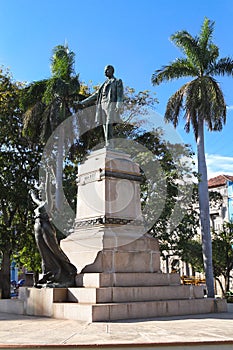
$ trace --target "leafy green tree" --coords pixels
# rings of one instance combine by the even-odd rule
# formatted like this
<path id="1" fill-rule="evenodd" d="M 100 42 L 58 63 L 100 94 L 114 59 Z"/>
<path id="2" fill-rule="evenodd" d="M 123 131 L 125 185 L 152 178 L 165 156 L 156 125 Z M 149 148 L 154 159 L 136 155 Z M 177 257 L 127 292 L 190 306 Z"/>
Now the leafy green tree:
<path id="1" fill-rule="evenodd" d="M 207 170 L 205 157 L 204 136 L 204 125 L 211 131 L 221 131 L 226 119 L 226 106 L 221 88 L 214 77 L 218 75 L 233 76 L 233 60 L 228 57 L 219 59 L 219 48 L 212 42 L 212 37 L 214 29 L 214 23 L 205 17 L 199 36 L 194 37 L 186 31 L 179 31 L 170 37 L 172 42 L 184 53 L 185 57 L 180 58 L 156 71 L 152 76 L 152 81 L 153 85 L 158 85 L 165 81 L 169 81 L 180 78 L 192 77 L 194 79 L 186 83 L 176 92 L 169 98 L 166 109 L 165 116 L 166 121 L 171 121 L 176 128 L 179 121 L 179 116 L 183 113 L 186 122 L 185 127 L 186 131 L 190 132 L 190 126 L 194 127 L 193 128 L 197 144 L 198 172 L 200 176 L 199 187 L 199 200 L 202 242 L 204 266 L 208 293 L 208 297 L 214 297 L 213 267 L 212 264 L 212 251 L 209 216 L 209 202 L 208 189 Z"/>
<path id="2" fill-rule="evenodd" d="M 21 242 L 21 249 L 17 250 L 14 254 L 13 257 L 18 267 L 22 267 L 28 271 L 33 272 L 33 279 L 35 284 L 38 280 L 39 276 L 39 274 L 41 271 L 41 258 L 37 247 L 35 241 L 33 226 L 34 222 L 34 218 L 31 219 L 29 216 L 27 225 L 24 226 L 28 229 L 26 229 L 22 238 L 23 238 L 23 242 Z"/>
<path id="3" fill-rule="evenodd" d="M 160 128 L 151 132 L 141 132 L 136 129 L 134 132 L 136 141 L 144 145 L 148 150 L 153 155 L 151 159 L 155 166 L 152 180 L 147 181 L 143 189 L 142 187 L 143 202 L 146 203 L 150 200 L 152 206 L 148 208 L 148 217 L 155 218 L 154 224 L 150 230 L 150 233 L 155 236 L 160 236 L 162 240 L 167 242 L 171 240 L 172 232 L 175 234 L 175 228 L 179 226 L 179 222 L 185 214 L 187 209 L 186 205 L 183 206 L 187 197 L 187 187 L 185 183 L 181 183 L 181 179 L 186 178 L 187 181 L 192 175 L 192 168 L 190 168 L 192 154 L 186 146 L 179 144 L 172 144 L 165 140 L 163 132 Z M 142 165 L 148 161 L 144 154 L 135 156 L 135 160 L 139 159 Z M 190 189 L 188 185 L 188 188 L 191 203 L 192 183 Z M 187 158 L 187 163 L 183 162 L 184 158 Z"/>
<path id="4" fill-rule="evenodd" d="M 233 247 L 232 249 L 233 242 L 233 224 L 225 222 L 222 232 L 213 232 L 213 259 L 214 275 L 220 286 L 224 295 L 229 289 L 230 282 L 231 276 L 231 272 L 233 268 Z M 223 276 L 225 282 L 224 285 L 221 281 L 220 276 Z"/>
<path id="5" fill-rule="evenodd" d="M 0 249 L 0 287 L 2 291 L 3 298 L 9 298 L 10 294 L 10 264 L 12 255 L 23 247 L 28 231 L 28 217 L 31 209 L 28 200 L 28 191 L 31 186 L 33 181 L 38 175 L 38 160 L 37 155 L 31 152 L 30 146 L 27 141 L 22 135 L 22 117 L 19 108 L 19 97 L 21 88 L 21 84 L 13 82 L 12 78 L 8 72 L 1 69 L 0 72 L 0 145 L 1 149 L 0 158 Z"/>
<path id="6" fill-rule="evenodd" d="M 191 265 L 194 271 L 203 272 L 203 259 L 201 243 L 201 238 L 198 231 L 199 225 L 198 198 L 198 189 L 195 183 L 193 190 L 192 202 L 190 208 L 188 208 L 187 214 L 179 225 L 177 234 L 175 236 L 175 240 L 172 241 L 175 254 L 179 256 L 181 260 Z M 220 193 L 215 191 L 210 191 L 209 193 L 210 207 L 219 208 L 222 206 L 223 199 Z M 214 275 L 216 278 L 215 268 L 216 264 L 215 253 L 213 250 L 213 259 Z M 173 234 L 172 237 L 173 240 Z"/>
<path id="7" fill-rule="evenodd" d="M 201 242 L 199 240 L 195 239 L 189 239 L 187 240 L 183 240 L 179 245 L 179 255 L 182 261 L 186 262 L 192 266 L 193 271 L 203 272 L 203 259 Z"/>
<path id="8" fill-rule="evenodd" d="M 197 259 L 193 247 L 197 245 L 195 239 L 198 232 L 199 222 L 199 216 L 193 205 L 196 198 L 195 191 L 195 187 L 192 182 L 188 185 L 184 186 L 180 180 L 184 178 L 187 180 L 191 176 L 193 180 L 192 166 L 191 168 L 192 153 L 186 145 L 170 144 L 163 140 L 163 135 L 161 131 L 157 133 L 157 137 L 153 134 L 141 136 L 144 143 L 152 151 L 160 165 L 162 173 L 158 173 L 158 178 L 157 183 L 161 182 L 161 177 L 164 178 L 166 186 L 159 187 L 159 189 L 152 194 L 152 205 L 149 211 L 149 216 L 156 216 L 157 218 L 150 230 L 151 235 L 159 237 L 161 255 L 165 259 L 170 252 L 174 255 L 180 256 L 181 260 L 190 264 L 198 270 L 202 260 Z M 147 188 L 143 188 L 142 194 L 143 200 L 142 207 L 147 201 Z M 179 165 L 180 160 L 185 157 L 188 161 L 186 164 Z M 162 207 L 159 217 L 155 211 Z M 147 144 L 145 141 L 145 136 L 147 139 Z"/>

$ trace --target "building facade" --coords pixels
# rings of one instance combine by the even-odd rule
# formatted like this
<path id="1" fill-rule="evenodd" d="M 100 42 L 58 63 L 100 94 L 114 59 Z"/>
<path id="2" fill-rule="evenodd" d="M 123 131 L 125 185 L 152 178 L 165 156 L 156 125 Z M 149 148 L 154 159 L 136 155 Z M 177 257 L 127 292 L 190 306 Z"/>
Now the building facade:
<path id="1" fill-rule="evenodd" d="M 222 197 L 222 202 L 219 206 L 219 203 L 216 203 L 216 205 L 210 204 L 210 218 L 211 228 L 217 232 L 222 230 L 223 224 L 225 222 L 233 222 L 233 176 L 227 175 L 219 175 L 219 176 L 212 178 L 208 182 L 209 192 L 213 191 L 219 193 Z"/>
<path id="2" fill-rule="evenodd" d="M 210 203 L 210 219 L 211 229 L 218 233 L 222 230 L 224 222 L 233 222 L 233 176 L 227 175 L 220 175 L 210 179 L 208 182 L 209 193 L 212 192 L 216 192 L 221 195 L 218 201 L 212 200 Z M 204 274 L 197 272 L 193 273 L 192 268 L 189 264 L 185 263 L 182 261 L 170 251 L 171 252 L 167 252 L 166 260 L 161 261 L 161 267 L 163 272 L 178 272 L 183 280 L 190 284 L 192 279 L 194 283 L 201 281 L 201 284 L 204 280 Z M 221 295 L 221 291 L 219 287 L 218 283 L 215 283 L 216 291 L 217 295 Z M 233 290 L 233 277 L 229 288 Z M 198 206 L 194 209 L 198 210 Z"/>

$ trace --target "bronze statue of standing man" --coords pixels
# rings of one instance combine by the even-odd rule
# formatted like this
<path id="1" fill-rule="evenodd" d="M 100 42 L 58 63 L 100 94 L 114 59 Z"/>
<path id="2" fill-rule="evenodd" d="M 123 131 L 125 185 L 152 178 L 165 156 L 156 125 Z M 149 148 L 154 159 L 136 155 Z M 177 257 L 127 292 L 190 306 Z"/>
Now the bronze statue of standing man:
<path id="1" fill-rule="evenodd" d="M 107 65 L 104 71 L 107 78 L 103 84 L 99 88 L 96 92 L 89 97 L 78 103 L 78 107 L 83 108 L 92 105 L 96 102 L 95 126 L 103 125 L 103 128 L 105 143 L 107 147 L 109 144 L 109 140 L 113 138 L 113 125 L 121 122 L 120 115 L 120 108 L 122 104 L 123 98 L 123 84 L 121 79 L 115 78 L 114 73 L 114 67 L 111 65 Z"/>

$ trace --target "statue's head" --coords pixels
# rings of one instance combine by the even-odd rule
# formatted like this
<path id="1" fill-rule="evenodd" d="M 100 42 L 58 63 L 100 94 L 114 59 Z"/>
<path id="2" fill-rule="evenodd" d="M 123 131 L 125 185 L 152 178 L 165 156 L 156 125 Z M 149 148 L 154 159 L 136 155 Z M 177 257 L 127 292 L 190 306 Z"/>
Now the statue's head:
<path id="1" fill-rule="evenodd" d="M 110 78 L 113 76 L 114 72 L 114 67 L 112 65 L 109 65 L 105 66 L 105 67 L 104 71 L 106 76 Z"/>

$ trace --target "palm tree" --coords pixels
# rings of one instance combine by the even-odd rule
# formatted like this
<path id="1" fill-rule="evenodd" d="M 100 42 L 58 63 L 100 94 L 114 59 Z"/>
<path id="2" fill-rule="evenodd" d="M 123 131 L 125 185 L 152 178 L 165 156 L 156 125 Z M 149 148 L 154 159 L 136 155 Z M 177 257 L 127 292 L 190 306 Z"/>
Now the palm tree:
<path id="1" fill-rule="evenodd" d="M 226 57 L 219 59 L 219 49 L 212 41 L 212 36 L 214 29 L 214 22 L 205 17 L 199 36 L 195 37 L 191 36 L 187 31 L 179 31 L 171 36 L 171 40 L 184 54 L 185 58 L 179 58 L 158 70 L 156 70 L 152 76 L 152 85 L 158 85 L 165 81 L 187 77 L 192 77 L 193 79 L 185 84 L 169 98 L 166 109 L 165 116 L 165 120 L 172 123 L 176 127 L 179 121 L 179 116 L 183 113 L 185 121 L 185 129 L 188 133 L 192 125 L 197 145 L 198 171 L 200 178 L 198 185 L 202 244 L 206 282 L 208 292 L 207 297 L 214 297 L 214 288 L 212 258 L 212 247 L 210 230 L 209 211 L 209 202 L 207 172 L 204 141 L 204 132 L 205 124 L 210 131 L 221 131 L 226 119 L 226 106 L 221 88 L 214 77 L 218 75 L 233 76 L 233 59 Z"/>
<path id="2" fill-rule="evenodd" d="M 51 78 L 32 83 L 24 89 L 21 101 L 22 106 L 25 111 L 24 116 L 24 128 L 25 134 L 29 136 L 33 143 L 36 144 L 40 141 L 44 144 L 58 125 L 71 115 L 75 106 L 74 102 L 78 99 L 80 86 L 79 77 L 74 72 L 74 53 L 69 50 L 67 46 L 59 45 L 53 49 L 53 55 L 51 59 L 51 70 L 52 74 Z M 64 139 L 64 131 L 61 127 L 58 139 L 56 162 L 56 183 L 55 206 L 58 211 L 62 210 L 61 194 L 62 190 L 63 157 Z"/>

